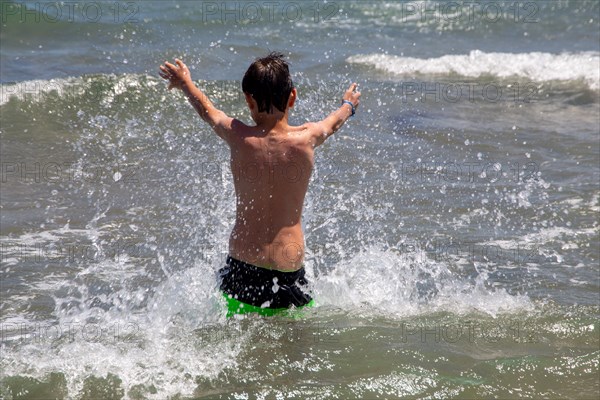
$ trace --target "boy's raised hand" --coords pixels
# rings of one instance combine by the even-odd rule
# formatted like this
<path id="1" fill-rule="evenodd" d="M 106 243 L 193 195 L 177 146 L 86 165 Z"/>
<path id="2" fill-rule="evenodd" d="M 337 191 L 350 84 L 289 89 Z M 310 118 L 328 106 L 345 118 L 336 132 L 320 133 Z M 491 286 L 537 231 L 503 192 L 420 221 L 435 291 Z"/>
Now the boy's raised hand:
<path id="1" fill-rule="evenodd" d="M 349 101 L 353 104 L 356 109 L 360 103 L 359 97 L 360 99 L 361 93 L 357 91 L 356 92 L 357 85 L 358 87 L 357 83 L 352 83 L 348 89 L 344 94 L 343 96 L 343 100 L 345 100 Z"/>
<path id="2" fill-rule="evenodd" d="M 191 75 L 189 70 L 187 66 L 179 59 L 175 59 L 176 65 L 166 62 L 158 68 L 160 69 L 159 75 L 164 79 L 169 81 L 169 85 L 168 89 L 170 90 L 173 88 L 182 89 L 184 84 L 191 82 Z"/>

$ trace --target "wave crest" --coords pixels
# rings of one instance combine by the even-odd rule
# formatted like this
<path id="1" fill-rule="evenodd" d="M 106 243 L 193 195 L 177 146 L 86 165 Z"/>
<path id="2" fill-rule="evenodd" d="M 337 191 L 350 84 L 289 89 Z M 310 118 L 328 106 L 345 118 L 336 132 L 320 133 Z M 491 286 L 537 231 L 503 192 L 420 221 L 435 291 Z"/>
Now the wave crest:
<path id="1" fill-rule="evenodd" d="M 447 75 L 456 74 L 467 77 L 478 77 L 490 75 L 502 78 L 516 77 L 529 79 L 537 82 L 552 81 L 572 81 L 583 80 L 591 90 L 600 90 L 600 52 L 587 52 L 554 54 L 537 52 L 527 53 L 487 53 L 477 50 L 473 50 L 467 55 L 446 55 L 436 58 L 424 59 L 383 54 L 354 55 L 346 59 L 348 63 L 367 65 L 397 75 Z"/>

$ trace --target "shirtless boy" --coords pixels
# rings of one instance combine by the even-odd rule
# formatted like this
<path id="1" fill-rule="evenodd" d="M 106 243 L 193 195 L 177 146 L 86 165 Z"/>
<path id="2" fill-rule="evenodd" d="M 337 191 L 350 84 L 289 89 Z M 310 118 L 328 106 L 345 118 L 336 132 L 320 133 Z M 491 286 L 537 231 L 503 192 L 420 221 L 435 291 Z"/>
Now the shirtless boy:
<path id="1" fill-rule="evenodd" d="M 302 209 L 314 163 L 314 149 L 340 128 L 355 111 L 359 104 L 360 93 L 355 91 L 357 84 L 353 83 L 342 97 L 342 105 L 321 121 L 295 126 L 288 125 L 289 113 L 297 98 L 297 92 L 293 85 L 287 64 L 282 54 L 272 53 L 251 63 L 242 81 L 242 89 L 255 126 L 247 125 L 217 109 L 207 97 L 192 81 L 189 70 L 181 60 L 176 59 L 174 64 L 167 62 L 160 66 L 160 76 L 169 81 L 169 88 L 181 89 L 200 116 L 230 148 L 232 173 L 237 201 L 236 221 L 229 240 L 229 253 L 225 266 L 219 272 L 221 279 L 220 287 L 228 304 L 228 316 L 238 313 L 255 312 L 265 315 L 272 315 L 291 306 L 301 307 L 311 303 L 313 299 L 301 289 L 307 283 L 304 277 L 304 237 L 301 224 Z"/>

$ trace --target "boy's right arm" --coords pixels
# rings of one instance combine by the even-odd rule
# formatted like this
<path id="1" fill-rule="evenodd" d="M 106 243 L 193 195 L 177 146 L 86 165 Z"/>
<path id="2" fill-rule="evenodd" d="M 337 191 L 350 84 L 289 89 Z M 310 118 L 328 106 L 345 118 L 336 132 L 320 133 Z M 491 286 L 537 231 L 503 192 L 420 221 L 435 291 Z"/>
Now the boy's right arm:
<path id="1" fill-rule="evenodd" d="M 169 89 L 174 88 L 180 89 L 186 96 L 191 104 L 203 120 L 209 124 L 218 135 L 228 143 L 235 125 L 242 123 L 228 116 L 222 111 L 216 108 L 210 100 L 192 81 L 189 70 L 185 64 L 180 60 L 176 58 L 176 65 L 166 62 L 164 66 L 160 66 L 161 73 L 159 75 L 170 82 Z"/>
<path id="2" fill-rule="evenodd" d="M 355 110 L 359 106 L 361 93 L 355 91 L 357 84 L 353 82 L 342 97 L 343 104 L 336 110 L 331 113 L 323 120 L 314 124 L 310 124 L 312 129 L 314 129 L 313 137 L 314 141 L 314 147 L 321 145 L 325 140 L 339 129 L 347 120 L 352 114 L 352 106 L 346 102 L 351 102 Z"/>

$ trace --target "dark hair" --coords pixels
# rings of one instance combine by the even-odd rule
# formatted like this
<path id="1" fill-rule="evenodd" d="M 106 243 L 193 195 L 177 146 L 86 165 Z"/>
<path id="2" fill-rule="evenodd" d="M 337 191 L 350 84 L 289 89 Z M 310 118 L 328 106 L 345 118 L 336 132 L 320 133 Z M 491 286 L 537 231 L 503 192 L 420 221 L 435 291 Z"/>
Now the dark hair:
<path id="1" fill-rule="evenodd" d="M 284 55 L 277 52 L 272 52 L 265 57 L 256 59 L 250 66 L 243 77 L 242 84 L 242 92 L 252 95 L 258 106 L 258 112 L 266 112 L 270 114 L 274 112 L 273 107 L 281 111 L 285 111 L 290 94 L 293 88 L 293 84 L 290 76 L 288 64 L 284 59 Z"/>

